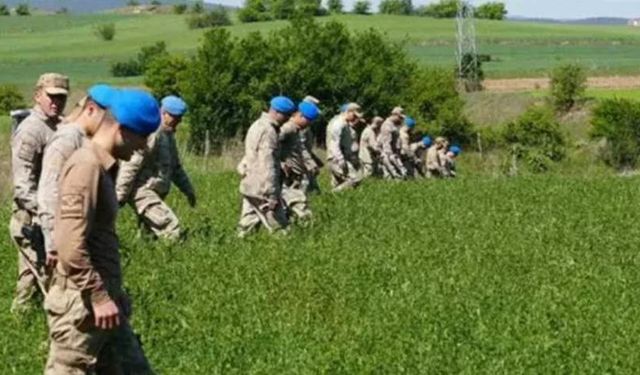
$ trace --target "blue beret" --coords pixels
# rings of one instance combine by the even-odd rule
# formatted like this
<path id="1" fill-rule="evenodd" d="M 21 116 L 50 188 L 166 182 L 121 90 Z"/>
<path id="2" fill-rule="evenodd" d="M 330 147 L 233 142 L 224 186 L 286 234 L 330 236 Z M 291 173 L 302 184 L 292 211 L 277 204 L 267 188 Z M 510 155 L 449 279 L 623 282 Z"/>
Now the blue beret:
<path id="1" fill-rule="evenodd" d="M 160 109 L 157 101 L 152 95 L 145 91 L 138 89 L 130 89 L 121 89 L 114 102 L 109 109 L 121 126 L 139 135 L 146 136 L 156 131 L 160 124 Z"/>
<path id="2" fill-rule="evenodd" d="M 405 125 L 410 128 L 414 128 L 416 124 L 416 120 L 411 117 L 406 117 L 405 120 Z"/>
<path id="3" fill-rule="evenodd" d="M 118 94 L 118 89 L 106 84 L 98 84 L 91 87 L 87 92 L 90 99 L 103 108 L 109 108 L 115 99 Z"/>
<path id="4" fill-rule="evenodd" d="M 162 99 L 161 104 L 163 110 L 170 114 L 174 116 L 183 116 L 187 111 L 187 104 L 180 98 L 176 96 L 171 95 L 166 97 Z"/>
<path id="5" fill-rule="evenodd" d="M 448 150 L 451 152 L 456 156 L 458 156 L 461 152 L 462 151 L 460 147 L 458 146 L 453 146 Z"/>
<path id="6" fill-rule="evenodd" d="M 432 145 L 432 140 L 429 136 L 425 136 L 422 138 L 422 142 L 424 146 L 428 147 Z"/>
<path id="7" fill-rule="evenodd" d="M 346 103 L 340 106 L 340 112 L 342 113 L 346 112 L 348 107 L 349 103 Z"/>
<path id="8" fill-rule="evenodd" d="M 311 102 L 303 101 L 298 106 L 298 110 L 302 115 L 304 117 L 308 120 L 311 121 L 316 121 L 320 114 L 320 110 L 319 109 L 315 104 Z"/>
<path id="9" fill-rule="evenodd" d="M 296 107 L 292 100 L 285 96 L 277 96 L 272 99 L 270 103 L 271 108 L 281 113 L 286 114 L 292 114 L 296 109 Z"/>

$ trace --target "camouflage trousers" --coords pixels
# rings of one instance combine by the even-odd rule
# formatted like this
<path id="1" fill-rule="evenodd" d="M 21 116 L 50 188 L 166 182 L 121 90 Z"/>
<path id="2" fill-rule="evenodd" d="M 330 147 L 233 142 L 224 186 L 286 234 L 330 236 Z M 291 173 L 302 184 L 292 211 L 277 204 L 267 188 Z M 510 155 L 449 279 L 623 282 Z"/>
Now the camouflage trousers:
<path id="1" fill-rule="evenodd" d="M 120 326 L 111 330 L 102 330 L 95 327 L 92 309 L 89 301 L 80 291 L 64 286 L 63 282 L 58 281 L 58 276 L 54 276 L 54 281 L 45 300 L 45 307 L 49 326 L 50 348 L 44 375 L 124 374 L 154 374 L 146 358 L 139 342 L 128 322 L 129 314 L 121 314 Z M 124 311 L 122 304 L 118 303 L 120 311 Z"/>
<path id="2" fill-rule="evenodd" d="M 135 193 L 131 203 L 142 225 L 159 238 L 174 240 L 179 238 L 181 234 L 181 229 L 179 220 L 171 208 L 166 204 L 161 196 L 153 190 L 147 189 L 138 189 Z"/>
<path id="3" fill-rule="evenodd" d="M 382 155 L 382 161 L 381 165 L 384 179 L 402 179 L 406 176 L 407 172 L 404 166 L 399 158 L 394 154 L 390 155 Z"/>
<path id="4" fill-rule="evenodd" d="M 294 176 L 296 177 L 287 178 L 284 184 L 283 183 L 282 197 L 287 209 L 289 216 L 299 220 L 307 220 L 312 217 L 312 213 L 309 207 L 307 195 L 305 189 L 304 179 L 303 176 Z"/>
<path id="5" fill-rule="evenodd" d="M 258 230 L 260 226 L 264 226 L 270 233 L 281 231 L 286 231 L 289 223 L 285 210 L 282 204 L 278 204 L 275 210 L 270 210 L 266 200 L 253 197 L 243 196 L 240 219 L 238 225 L 238 233 L 239 237 L 243 237 L 253 232 Z"/>
<path id="6" fill-rule="evenodd" d="M 361 181 L 361 177 L 359 175 L 359 171 L 353 163 L 349 162 L 342 164 L 333 160 L 329 160 L 328 165 L 331 176 L 331 182 L 334 192 L 338 192 L 357 187 Z"/>
<path id="7" fill-rule="evenodd" d="M 375 176 L 379 176 L 380 174 L 378 163 L 376 162 L 369 163 L 361 162 L 362 168 L 362 176 L 363 178 L 367 178 Z"/>

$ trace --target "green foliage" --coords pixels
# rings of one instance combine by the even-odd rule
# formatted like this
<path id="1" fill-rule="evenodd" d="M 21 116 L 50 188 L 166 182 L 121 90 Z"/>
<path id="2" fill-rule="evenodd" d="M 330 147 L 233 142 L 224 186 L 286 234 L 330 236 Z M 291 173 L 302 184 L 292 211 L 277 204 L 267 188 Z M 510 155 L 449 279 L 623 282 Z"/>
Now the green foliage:
<path id="1" fill-rule="evenodd" d="M 144 85 L 149 88 L 156 97 L 160 99 L 168 95 L 181 95 L 178 85 L 180 74 L 184 74 L 188 66 L 188 62 L 186 58 L 179 55 L 165 55 L 154 58 L 148 65 L 144 75 Z"/>
<path id="2" fill-rule="evenodd" d="M 266 5 L 264 0 L 246 0 L 244 7 L 239 10 L 237 14 L 240 21 L 244 23 L 255 22 L 260 22 L 272 20 L 273 18 Z"/>
<path id="3" fill-rule="evenodd" d="M 139 4 L 141 3 L 137 0 L 128 0 L 127 2 L 127 6 L 133 7 L 141 5 Z"/>
<path id="4" fill-rule="evenodd" d="M 142 71 L 140 66 L 135 59 L 131 59 L 131 60 L 112 63 L 110 67 L 110 71 L 113 77 L 131 77 L 138 76 L 142 75 Z"/>
<path id="5" fill-rule="evenodd" d="M 19 16 L 30 16 L 31 14 L 30 8 L 28 4 L 24 3 L 17 5 L 17 7 L 15 9 L 16 14 Z"/>
<path id="6" fill-rule="evenodd" d="M 557 111 L 565 112 L 570 110 L 578 103 L 583 100 L 587 85 L 587 77 L 584 69 L 581 65 L 575 64 L 567 64 L 556 67 L 551 74 L 551 86 L 550 91 L 552 103 Z"/>
<path id="7" fill-rule="evenodd" d="M 191 12 L 191 13 L 196 14 L 200 14 L 204 13 L 205 9 L 204 4 L 202 0 L 198 0 L 192 5 Z"/>
<path id="8" fill-rule="evenodd" d="M 56 14 L 61 15 L 65 15 L 69 14 L 69 9 L 65 7 L 62 7 L 57 10 L 56 9 Z"/>
<path id="9" fill-rule="evenodd" d="M 357 0 L 354 4 L 352 12 L 355 14 L 362 15 L 370 15 L 371 3 L 369 0 Z"/>
<path id="10" fill-rule="evenodd" d="M 143 75 L 150 64 L 156 59 L 168 56 L 166 49 L 166 42 L 161 41 L 151 45 L 142 47 L 135 59 L 131 59 L 123 62 L 116 62 L 111 65 L 111 72 L 114 77 L 130 77 Z"/>
<path id="11" fill-rule="evenodd" d="M 482 63 L 486 56 L 484 58 L 480 55 L 476 55 L 474 60 L 473 54 L 468 53 L 462 56 L 462 71 L 458 71 L 459 78 L 463 79 L 465 91 L 469 92 L 480 91 L 482 88 L 482 82 L 484 79 L 484 72 L 482 67 Z M 490 61 L 490 56 L 488 58 Z"/>
<path id="12" fill-rule="evenodd" d="M 17 87 L 13 85 L 0 84 L 0 115 L 8 115 L 11 110 L 19 109 L 24 108 L 25 104 L 24 98 Z"/>
<path id="13" fill-rule="evenodd" d="M 508 12 L 504 3 L 500 2 L 491 2 L 480 5 L 476 8 L 475 13 L 476 18 L 482 19 L 497 20 L 504 20 Z"/>
<path id="14" fill-rule="evenodd" d="M 503 131 L 503 137 L 504 141 L 510 148 L 512 155 L 519 160 L 523 160 L 532 172 L 538 173 L 545 172 L 550 169 L 553 163 L 564 159 L 566 152 L 566 139 L 554 114 L 549 108 L 543 107 L 533 107 L 528 110 L 516 120 L 506 125 Z"/>
<path id="15" fill-rule="evenodd" d="M 94 29 L 94 32 L 97 37 L 104 41 L 112 41 L 114 38 L 116 34 L 116 27 L 114 23 L 106 23 L 104 24 L 96 25 Z"/>
<path id="16" fill-rule="evenodd" d="M 176 4 L 173 6 L 173 10 L 174 14 L 182 15 L 183 14 L 187 11 L 188 7 L 186 3 L 185 5 L 184 3 L 182 4 Z"/>
<path id="17" fill-rule="evenodd" d="M 245 0 L 244 7 L 238 11 L 238 17 L 240 21 L 244 23 L 253 22 L 258 22 L 276 19 L 288 19 L 318 16 L 325 16 L 328 12 L 322 6 L 321 0 Z"/>
<path id="18" fill-rule="evenodd" d="M 606 144 L 601 151 L 601 157 L 608 164 L 618 169 L 633 168 L 637 166 L 640 155 L 640 102 L 626 99 L 619 99 L 608 99 L 601 101 L 593 111 L 592 126 L 592 137 L 606 139 Z"/>
<path id="19" fill-rule="evenodd" d="M 383 14 L 408 15 L 413 14 L 413 5 L 411 0 L 382 0 L 379 5 L 379 12 Z"/>
<path id="20" fill-rule="evenodd" d="M 10 10 L 6 4 L 0 4 L 0 16 L 9 16 L 10 14 Z"/>
<path id="21" fill-rule="evenodd" d="M 459 0 L 440 0 L 439 2 L 430 4 L 419 9 L 418 14 L 428 17 L 439 18 L 455 18 L 457 14 L 458 10 L 458 4 Z"/>
<path id="22" fill-rule="evenodd" d="M 152 0 L 150 3 L 151 5 L 156 6 L 161 6 L 162 4 L 163 3 L 159 0 Z"/>
<path id="23" fill-rule="evenodd" d="M 216 27 L 225 26 L 231 25 L 232 23 L 227 11 L 224 7 L 220 6 L 213 9 L 205 13 L 195 14 L 188 17 L 186 21 L 190 29 L 195 29 Z"/>
<path id="24" fill-rule="evenodd" d="M 333 14 L 342 14 L 344 8 L 342 0 L 328 0 L 327 3 L 327 7 L 329 12 Z"/>

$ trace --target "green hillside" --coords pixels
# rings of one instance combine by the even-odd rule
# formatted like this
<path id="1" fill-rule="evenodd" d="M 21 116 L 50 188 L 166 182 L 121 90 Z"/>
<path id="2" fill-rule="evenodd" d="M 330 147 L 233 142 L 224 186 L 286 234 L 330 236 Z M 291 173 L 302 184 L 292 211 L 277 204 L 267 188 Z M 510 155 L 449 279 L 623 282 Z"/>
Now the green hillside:
<path id="1" fill-rule="evenodd" d="M 109 75 L 108 67 L 111 62 L 126 59 L 134 55 L 142 45 L 164 40 L 172 51 L 191 53 L 197 48 L 202 31 L 188 30 L 183 16 L 169 15 L 146 15 L 132 16 L 109 14 L 94 15 L 13 17 L 3 18 L 0 24 L 0 82 L 11 82 L 27 88 L 40 72 L 54 70 L 62 71 L 71 75 L 76 83 L 85 84 L 99 80 L 115 81 Z M 640 73 L 640 30 L 619 26 L 596 26 L 541 24 L 514 22 L 478 21 L 479 53 L 490 54 L 494 60 L 485 66 L 488 77 L 542 76 L 554 65 L 564 61 L 577 61 L 588 67 L 590 75 L 631 74 Z M 334 18 L 350 25 L 353 30 L 362 30 L 372 27 L 385 31 L 393 40 L 406 41 L 406 48 L 420 63 L 453 66 L 455 46 L 455 23 L 451 20 L 436 20 L 427 18 L 377 15 L 369 16 L 343 15 Z M 252 31 L 268 31 L 281 26 L 283 22 L 237 24 L 228 28 L 236 35 L 243 35 Z M 93 33 L 94 25 L 114 21 L 118 30 L 113 42 L 101 42 Z"/>

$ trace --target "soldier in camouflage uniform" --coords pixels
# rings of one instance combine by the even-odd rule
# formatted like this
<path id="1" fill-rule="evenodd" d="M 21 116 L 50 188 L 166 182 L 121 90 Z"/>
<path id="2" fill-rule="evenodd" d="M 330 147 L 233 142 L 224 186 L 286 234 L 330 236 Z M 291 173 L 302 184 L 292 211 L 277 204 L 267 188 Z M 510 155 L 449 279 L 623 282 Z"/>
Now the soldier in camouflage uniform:
<path id="1" fill-rule="evenodd" d="M 38 214 L 43 235 L 48 268 L 54 267 L 57 257 L 53 237 L 53 222 L 58 200 L 58 187 L 60 174 L 63 166 L 73 152 L 81 147 L 85 139 L 92 136 L 100 126 L 107 116 L 106 111 L 115 97 L 116 89 L 106 85 L 96 85 L 89 89 L 87 97 L 81 100 L 72 114 L 65 119 L 46 146 L 43 159 L 41 176 L 37 191 Z"/>
<path id="2" fill-rule="evenodd" d="M 314 140 L 313 133 L 310 126 L 303 129 L 299 133 L 300 139 L 303 146 L 306 151 L 311 158 L 306 160 L 306 167 L 308 172 L 304 182 L 306 192 L 310 193 L 314 192 L 319 194 L 321 192 L 319 184 L 317 180 L 320 170 L 324 165 L 320 157 L 313 152 Z M 302 101 L 311 103 L 319 107 L 320 102 L 318 99 L 312 96 L 306 96 Z"/>
<path id="3" fill-rule="evenodd" d="M 306 166 L 315 163 L 302 142 L 300 136 L 300 132 L 307 128 L 310 124 L 318 118 L 320 114 L 318 107 L 314 103 L 302 101 L 298 106 L 298 111 L 281 127 L 279 135 L 280 155 L 281 159 L 283 187 L 282 188 L 282 197 L 287 207 L 288 215 L 302 221 L 311 218 L 312 213 L 308 205 L 308 201 L 305 186 L 305 179 L 309 173 Z"/>
<path id="4" fill-rule="evenodd" d="M 196 195 L 191 182 L 181 163 L 176 143 L 175 133 L 187 109 L 186 103 L 181 99 L 175 96 L 168 96 L 162 100 L 162 124 L 158 130 L 148 138 L 147 151 L 134 154 L 130 161 L 122 164 L 118 175 L 116 188 L 119 203 L 123 205 L 128 201 L 134 209 L 141 223 L 157 237 L 172 240 L 178 239 L 182 233 L 179 220 L 173 211 L 164 201 L 170 191 L 173 182 L 187 198 L 191 208 L 196 206 Z"/>
<path id="5" fill-rule="evenodd" d="M 359 105 L 355 103 L 351 103 L 341 107 L 341 113 L 333 118 L 330 122 L 327 128 L 326 141 L 328 166 L 331 174 L 333 191 L 337 192 L 357 186 L 361 179 L 358 175 L 358 155 L 353 153 L 353 148 L 352 127 L 357 124 L 362 116 Z"/>
<path id="6" fill-rule="evenodd" d="M 399 128 L 403 121 L 406 117 L 404 111 L 401 107 L 395 107 L 392 111 L 390 116 L 383 122 L 378 139 L 379 147 L 381 151 L 381 161 L 384 177 L 387 179 L 402 179 L 406 177 L 407 172 L 402 162 L 400 153 Z"/>
<path id="7" fill-rule="evenodd" d="M 427 150 L 426 157 L 426 169 L 428 178 L 441 178 L 443 175 L 443 170 L 442 149 L 445 147 L 446 139 L 442 137 L 437 137 L 434 144 Z"/>
<path id="8" fill-rule="evenodd" d="M 44 278 L 44 253 L 40 243 L 41 233 L 39 229 L 37 195 L 45 146 L 53 136 L 61 119 L 69 91 L 69 78 L 56 73 L 48 73 L 42 75 L 38 80 L 34 97 L 35 105 L 28 117 L 21 122 L 12 137 L 11 145 L 13 190 L 13 210 L 9 228 L 12 237 L 19 248 L 18 257 L 18 277 L 15 298 L 12 305 L 12 311 L 19 312 L 25 309 L 38 284 L 43 291 L 46 287 Z"/>
<path id="9" fill-rule="evenodd" d="M 416 177 L 415 160 L 414 154 L 412 150 L 412 144 L 411 139 L 413 134 L 413 130 L 417 122 L 412 117 L 405 117 L 404 123 L 399 132 L 400 150 L 401 160 L 405 170 L 406 170 L 406 176 L 410 178 Z"/>
<path id="10" fill-rule="evenodd" d="M 446 153 L 443 160 L 443 177 L 455 178 L 457 176 L 456 169 L 456 159 L 462 151 L 459 146 L 452 146 Z"/>
<path id="11" fill-rule="evenodd" d="M 411 148 L 412 155 L 414 162 L 415 173 L 416 177 L 426 177 L 427 173 L 426 168 L 426 156 L 427 150 L 431 147 L 432 143 L 432 139 L 428 136 L 424 136 L 421 141 L 412 143 Z"/>
<path id="12" fill-rule="evenodd" d="M 242 238 L 256 230 L 262 225 L 270 232 L 285 231 L 288 225 L 288 221 L 282 199 L 282 184 L 278 134 L 282 125 L 287 122 L 291 115 L 296 109 L 295 105 L 288 97 L 280 96 L 272 99 L 269 111 L 262 113 L 261 117 L 250 126 L 245 139 L 245 154 L 237 169 L 241 177 L 240 190 L 242 197 L 242 205 L 240 219 L 238 225 L 238 236 Z"/>
<path id="13" fill-rule="evenodd" d="M 377 139 L 383 119 L 380 117 L 375 117 L 370 124 L 366 126 L 361 135 L 359 149 L 359 159 L 361 166 L 362 173 L 364 178 L 372 176 L 379 176 L 380 172 L 379 160 L 380 156 L 380 151 Z"/>

